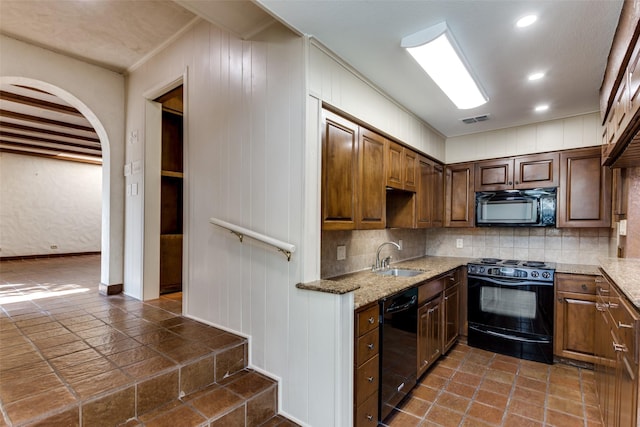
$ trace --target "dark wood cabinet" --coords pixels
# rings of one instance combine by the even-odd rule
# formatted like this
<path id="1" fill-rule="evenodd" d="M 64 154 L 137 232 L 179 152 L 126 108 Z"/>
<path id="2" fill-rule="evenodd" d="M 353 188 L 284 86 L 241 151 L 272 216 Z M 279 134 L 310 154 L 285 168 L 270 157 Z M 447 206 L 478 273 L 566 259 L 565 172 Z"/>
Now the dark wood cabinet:
<path id="1" fill-rule="evenodd" d="M 419 179 L 416 196 L 416 228 L 442 227 L 443 223 L 443 204 L 444 166 L 420 155 L 419 160 Z"/>
<path id="2" fill-rule="evenodd" d="M 640 316 L 638 312 L 617 289 L 613 283 L 607 281 L 603 285 L 598 287 L 596 313 L 595 337 L 597 362 L 595 368 L 596 389 L 605 427 L 637 427 L 639 419 L 638 414 L 639 383 L 638 374 L 638 335 Z"/>
<path id="3" fill-rule="evenodd" d="M 386 223 L 384 158 L 386 142 L 385 138 L 331 112 L 323 111 L 322 134 L 322 228 L 326 230 L 344 230 L 384 228 Z"/>
<path id="4" fill-rule="evenodd" d="M 447 166 L 445 180 L 445 227 L 473 227 L 475 222 L 474 217 L 475 191 L 474 193 L 474 163 L 461 163 Z"/>
<path id="5" fill-rule="evenodd" d="M 600 157 L 600 151 L 598 147 L 566 151 L 560 153 L 560 185 L 557 203 L 557 227 L 609 227 L 611 214 L 611 169 L 601 166 Z"/>
<path id="6" fill-rule="evenodd" d="M 386 191 L 383 183 L 385 179 L 384 168 L 384 164 L 385 138 L 364 128 L 360 128 L 359 155 L 359 187 L 357 209 L 357 228 L 362 229 L 377 229 L 384 228 L 386 223 Z"/>
<path id="7" fill-rule="evenodd" d="M 386 186 L 391 188 L 413 192 L 417 191 L 418 179 L 418 171 L 419 167 L 418 162 L 418 154 L 402 145 L 392 141 L 387 141 L 386 156 L 386 163 L 387 173 Z"/>
<path id="8" fill-rule="evenodd" d="M 418 377 L 424 373 L 442 354 L 442 297 L 439 293 L 438 295 L 422 305 L 418 308 L 418 362 L 417 371 Z"/>
<path id="9" fill-rule="evenodd" d="M 596 363 L 594 336 L 595 338 L 596 286 L 599 276 L 556 273 L 556 282 L 555 324 L 554 347 L 554 356 L 591 363 Z"/>
<path id="10" fill-rule="evenodd" d="M 445 290 L 443 296 L 443 336 L 442 353 L 445 354 L 455 343 L 459 335 L 460 325 L 460 311 L 461 307 L 460 302 L 460 269 L 448 274 L 445 278 Z"/>
<path id="11" fill-rule="evenodd" d="M 322 211 L 322 228 L 326 230 L 344 230 L 355 229 L 357 224 L 356 207 L 356 194 L 358 186 L 357 178 L 359 170 L 358 156 L 359 126 L 339 116 L 323 110 L 322 127 L 322 179 L 321 183 Z"/>
<path id="12" fill-rule="evenodd" d="M 354 423 L 355 427 L 366 426 L 377 426 L 378 416 L 379 372 L 379 306 L 377 302 L 361 308 L 355 312 L 354 323 L 355 327 L 354 382 Z"/>
<path id="13" fill-rule="evenodd" d="M 557 187 L 559 180 L 559 158 L 558 153 L 543 153 L 539 154 L 477 162 L 475 166 L 475 191 L 492 191 L 512 189 L 526 189 L 546 187 Z"/>

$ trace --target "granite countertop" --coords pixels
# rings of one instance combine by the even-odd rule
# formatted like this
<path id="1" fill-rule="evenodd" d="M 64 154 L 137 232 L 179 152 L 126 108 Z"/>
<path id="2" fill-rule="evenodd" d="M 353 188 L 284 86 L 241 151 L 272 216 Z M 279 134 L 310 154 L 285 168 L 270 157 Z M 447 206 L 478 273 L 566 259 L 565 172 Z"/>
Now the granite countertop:
<path id="1" fill-rule="evenodd" d="M 618 258 L 604 258 L 599 260 L 601 269 L 610 277 L 617 286 L 636 308 L 640 310 L 640 259 Z"/>
<path id="2" fill-rule="evenodd" d="M 354 310 L 370 303 L 408 288 L 468 263 L 472 259 L 459 257 L 441 257 L 427 256 L 409 260 L 393 263 L 392 268 L 405 268 L 423 271 L 423 273 L 412 277 L 404 277 L 382 276 L 368 270 L 349 274 L 329 279 L 320 280 L 308 283 L 299 283 L 297 288 L 339 294 L 354 291 Z"/>
<path id="3" fill-rule="evenodd" d="M 599 275 L 601 274 L 599 270 L 598 265 L 578 264 L 556 263 L 556 273 L 580 274 L 591 275 Z"/>

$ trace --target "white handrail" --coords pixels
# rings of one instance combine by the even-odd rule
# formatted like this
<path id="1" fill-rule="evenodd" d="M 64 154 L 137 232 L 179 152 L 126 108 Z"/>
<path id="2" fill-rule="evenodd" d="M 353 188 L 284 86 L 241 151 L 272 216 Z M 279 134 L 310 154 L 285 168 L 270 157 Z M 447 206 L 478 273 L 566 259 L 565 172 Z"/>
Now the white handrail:
<path id="1" fill-rule="evenodd" d="M 248 229 L 213 217 L 208 220 L 213 224 L 227 229 L 238 237 L 241 243 L 243 241 L 243 237 L 247 236 L 256 240 L 263 242 L 276 248 L 287 256 L 287 260 L 290 261 L 291 255 L 296 249 L 295 245 L 290 244 Z"/>

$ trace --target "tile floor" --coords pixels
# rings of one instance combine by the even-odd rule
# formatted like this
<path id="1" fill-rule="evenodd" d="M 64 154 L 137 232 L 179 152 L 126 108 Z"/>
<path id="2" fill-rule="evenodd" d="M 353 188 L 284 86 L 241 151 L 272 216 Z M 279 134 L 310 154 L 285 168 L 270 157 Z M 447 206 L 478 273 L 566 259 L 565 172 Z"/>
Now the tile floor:
<path id="1" fill-rule="evenodd" d="M 456 427 L 483 427 L 487 426 L 522 427 L 554 426 L 561 427 L 592 427 L 601 426 L 600 414 L 597 404 L 593 371 L 562 364 L 550 365 L 522 360 L 469 347 L 463 343 L 459 343 L 429 371 L 411 393 L 387 419 L 385 425 L 391 427 L 433 426 Z"/>
<path id="2" fill-rule="evenodd" d="M 277 383 L 246 368 L 247 344 L 245 339 L 181 316 L 181 294 L 172 294 L 144 303 L 124 295 L 102 296 L 98 293 L 100 257 L 96 255 L 8 261 L 0 262 L 0 427 L 35 425 L 60 426 L 97 426 L 124 423 L 128 426 L 289 426 L 296 425 L 277 415 Z"/>
<path id="3" fill-rule="evenodd" d="M 247 369 L 223 379 L 228 370 L 246 359 L 246 344 L 241 338 L 181 317 L 181 294 L 169 295 L 144 303 L 122 295 L 106 297 L 98 295 L 99 256 L 72 257 L 0 262 L 0 426 L 45 425 L 103 425 L 104 418 L 122 413 L 128 419 L 127 426 L 225 426 L 258 425 L 265 420 L 264 426 L 294 426 L 291 422 L 274 414 L 276 388 L 269 379 Z M 525 361 L 472 348 L 460 342 L 424 376 L 408 398 L 392 413 L 385 425 L 390 427 L 433 426 L 483 426 L 526 427 L 530 426 L 593 427 L 601 425 L 595 394 L 593 372 L 561 364 L 549 365 Z M 186 393 L 179 400 L 178 391 Z"/>

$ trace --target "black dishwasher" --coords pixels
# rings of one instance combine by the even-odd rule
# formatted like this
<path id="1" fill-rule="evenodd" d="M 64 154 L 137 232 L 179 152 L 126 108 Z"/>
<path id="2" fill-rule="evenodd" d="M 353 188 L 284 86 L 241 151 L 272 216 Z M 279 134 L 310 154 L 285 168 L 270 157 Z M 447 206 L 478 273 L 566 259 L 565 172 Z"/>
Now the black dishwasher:
<path id="1" fill-rule="evenodd" d="M 417 305 L 418 293 L 417 288 L 412 288 L 381 300 L 380 304 L 382 321 L 381 326 L 381 345 L 380 350 L 381 354 L 380 373 L 380 420 L 384 420 L 394 408 L 416 384 L 417 380 Z"/>

